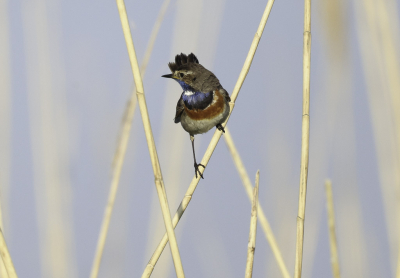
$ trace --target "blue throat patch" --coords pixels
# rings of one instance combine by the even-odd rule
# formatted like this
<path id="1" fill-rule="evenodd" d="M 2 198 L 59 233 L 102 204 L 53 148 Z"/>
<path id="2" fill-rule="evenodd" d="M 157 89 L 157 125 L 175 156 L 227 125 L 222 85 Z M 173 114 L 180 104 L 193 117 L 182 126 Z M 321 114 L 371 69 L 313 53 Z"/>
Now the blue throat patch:
<path id="1" fill-rule="evenodd" d="M 181 80 L 175 79 L 181 86 L 184 91 L 182 94 L 182 98 L 184 102 L 186 107 L 189 109 L 204 109 L 212 102 L 213 98 L 213 93 L 212 91 L 207 93 L 197 92 L 190 86 Z M 186 90 L 194 93 L 190 95 L 185 95 Z"/>
<path id="2" fill-rule="evenodd" d="M 185 95 L 185 92 L 183 92 L 182 97 L 185 104 L 187 108 L 192 109 L 204 109 L 212 102 L 213 96 L 213 92 L 205 93 L 199 92 L 195 92 L 191 95 Z"/>

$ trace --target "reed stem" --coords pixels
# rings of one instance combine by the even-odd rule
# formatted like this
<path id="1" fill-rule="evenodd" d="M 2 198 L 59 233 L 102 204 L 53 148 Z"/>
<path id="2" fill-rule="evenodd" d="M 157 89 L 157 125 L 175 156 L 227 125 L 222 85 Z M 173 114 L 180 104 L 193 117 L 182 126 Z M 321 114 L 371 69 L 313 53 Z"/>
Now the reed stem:
<path id="1" fill-rule="evenodd" d="M 3 232 L 0 228 L 0 253 L 9 278 L 16 278 L 18 277 L 15 270 L 10 254 L 7 247 L 3 233 Z"/>
<path id="2" fill-rule="evenodd" d="M 259 169 L 256 174 L 255 185 L 253 192 L 252 208 L 251 213 L 251 218 L 250 227 L 249 238 L 248 249 L 246 267 L 245 274 L 245 278 L 251 278 L 252 276 L 254 260 L 255 246 L 256 242 L 257 222 L 257 212 L 258 202 L 259 180 Z"/>
<path id="3" fill-rule="evenodd" d="M 120 132 L 117 148 L 115 152 L 112 167 L 112 179 L 106 207 L 104 213 L 102 224 L 100 231 L 90 277 L 95 278 L 98 276 L 100 266 L 108 231 L 119 184 L 120 178 L 128 144 L 133 119 L 137 105 L 136 92 L 136 88 L 132 94 L 125 109 Z M 141 67 L 141 76 L 144 77 L 146 70 L 156 38 L 165 14 L 171 0 L 165 0 L 161 8 L 155 24 L 153 28 Z"/>
<path id="4" fill-rule="evenodd" d="M 141 114 L 148 146 L 155 179 L 155 184 L 159 199 L 168 236 L 170 243 L 171 251 L 177 276 L 178 278 L 185 277 L 182 265 L 178 247 L 172 223 L 165 189 L 158 157 L 150 123 L 142 81 L 138 64 L 131 34 L 127 15 L 125 5 L 123 0 L 116 0 L 126 43 L 132 69 L 134 79 L 136 86 L 136 93 Z"/>
<path id="5" fill-rule="evenodd" d="M 327 214 L 328 220 L 329 236 L 330 242 L 331 260 L 333 276 L 335 278 L 341 278 L 340 274 L 339 261 L 338 255 L 337 244 L 335 228 L 335 220 L 332 189 L 332 184 L 330 180 L 326 180 L 325 184 L 327 203 Z"/>
<path id="6" fill-rule="evenodd" d="M 270 246 L 274 256 L 278 264 L 280 270 L 284 278 L 290 278 L 291 276 L 285 264 L 280 250 L 275 237 L 268 220 L 260 204 L 258 202 L 258 219 L 260 223 L 265 236 Z M 245 167 L 239 153 L 238 152 L 231 135 L 228 127 L 225 127 L 225 131 L 224 138 L 229 151 L 230 152 L 235 165 L 243 184 L 245 190 L 250 201 L 252 200 L 252 185 L 249 177 Z"/>
<path id="7" fill-rule="evenodd" d="M 300 172 L 300 184 L 299 201 L 297 223 L 296 255 L 295 260 L 295 271 L 294 278 L 301 278 L 302 268 L 304 233 L 304 222 L 305 216 L 306 196 L 308 172 L 309 150 L 310 122 L 309 111 L 310 89 L 310 73 L 311 51 L 311 0 L 305 0 L 304 19 L 303 48 L 303 104 L 302 127 L 301 159 Z"/>

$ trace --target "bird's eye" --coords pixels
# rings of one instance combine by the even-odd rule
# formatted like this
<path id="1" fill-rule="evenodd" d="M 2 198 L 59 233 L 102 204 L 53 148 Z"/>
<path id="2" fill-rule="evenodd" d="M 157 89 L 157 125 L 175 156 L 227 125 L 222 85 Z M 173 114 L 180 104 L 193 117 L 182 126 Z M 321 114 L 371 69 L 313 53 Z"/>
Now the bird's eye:
<path id="1" fill-rule="evenodd" d="M 184 75 L 183 73 L 179 73 L 179 75 L 182 79 Z"/>

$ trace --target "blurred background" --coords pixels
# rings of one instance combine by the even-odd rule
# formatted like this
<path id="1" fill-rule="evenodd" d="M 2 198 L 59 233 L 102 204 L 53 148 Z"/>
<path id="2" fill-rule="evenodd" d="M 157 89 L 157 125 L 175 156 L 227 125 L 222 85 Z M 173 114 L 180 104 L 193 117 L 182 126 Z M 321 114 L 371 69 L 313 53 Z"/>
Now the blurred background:
<path id="1" fill-rule="evenodd" d="M 112 176 L 111 167 L 125 108 L 134 88 L 130 65 L 115 1 L 0 0 L 0 185 L 1 219 L 4 234 L 19 277 L 89 277 Z M 400 80 L 399 0 L 323 0 L 312 1 L 311 126 L 309 172 L 305 227 L 303 277 L 332 277 L 331 271 L 324 182 L 331 178 L 336 216 L 339 259 L 342 277 L 396 277 L 400 246 Z M 275 234 L 286 265 L 291 275 L 294 271 L 296 228 L 299 186 L 302 108 L 302 66 L 304 1 L 277 0 L 273 7 L 251 68 L 242 88 L 228 126 L 252 181 L 260 168 L 260 202 Z M 201 64 L 215 73 L 226 90 L 232 92 L 264 10 L 267 1 L 171 0 L 168 6 L 151 55 L 144 80 L 145 93 L 171 211 L 174 214 L 194 174 L 189 136 L 180 126 L 173 123 L 176 104 L 182 91 L 177 83 L 160 77 L 170 72 L 167 65 L 179 53 L 195 53 Z M 189 206 L 176 230 L 186 277 L 244 277 L 251 206 L 222 136 Z M 100 270 L 99 277 L 139 277 L 165 231 L 140 114 L 136 109 L 125 161 Z M 133 0 L 126 3 L 134 43 L 140 64 L 164 0 L 144 1 Z M 253 277 L 282 277 L 263 232 L 258 227 Z M 176 277 L 168 245 L 154 270 L 152 277 Z M 212 132 L 196 137 L 196 152 L 200 161 L 212 136 Z"/>

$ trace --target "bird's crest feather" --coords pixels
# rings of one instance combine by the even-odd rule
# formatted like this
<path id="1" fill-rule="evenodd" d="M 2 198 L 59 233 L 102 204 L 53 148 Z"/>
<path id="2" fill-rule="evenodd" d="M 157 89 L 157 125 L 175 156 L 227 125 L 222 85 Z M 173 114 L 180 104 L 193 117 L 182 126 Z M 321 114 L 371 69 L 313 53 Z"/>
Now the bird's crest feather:
<path id="1" fill-rule="evenodd" d="M 188 55 L 188 56 L 182 53 L 175 56 L 175 64 L 174 62 L 170 62 L 168 65 L 171 71 L 171 72 L 175 72 L 177 70 L 183 65 L 192 63 L 196 63 L 199 64 L 199 62 L 196 56 L 192 53 Z"/>

